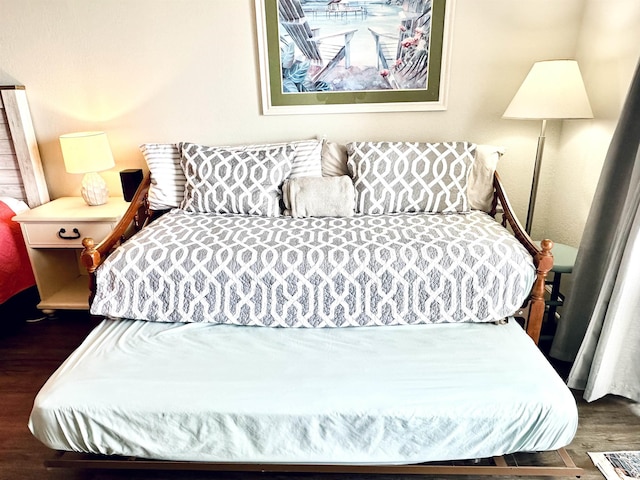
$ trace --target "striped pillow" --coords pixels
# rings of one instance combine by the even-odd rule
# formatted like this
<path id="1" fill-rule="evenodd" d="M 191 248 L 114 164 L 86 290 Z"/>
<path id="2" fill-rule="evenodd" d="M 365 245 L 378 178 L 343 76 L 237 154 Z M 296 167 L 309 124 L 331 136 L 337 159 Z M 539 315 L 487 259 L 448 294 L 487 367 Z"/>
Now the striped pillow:
<path id="1" fill-rule="evenodd" d="M 144 144 L 139 147 L 144 157 L 150 172 L 151 183 L 148 195 L 149 202 L 151 210 L 164 210 L 178 207 L 184 195 L 184 190 L 186 179 L 180 165 L 180 153 L 176 144 Z"/>
<path id="2" fill-rule="evenodd" d="M 296 141 L 290 143 L 294 148 L 291 173 L 289 178 L 310 177 L 322 177 L 322 166 L 321 162 L 323 145 L 323 140 L 308 140 L 306 141 Z"/>
<path id="3" fill-rule="evenodd" d="M 186 179 L 180 163 L 180 153 L 176 144 L 166 144 L 150 143 L 139 146 L 150 172 L 151 184 L 149 191 L 149 198 L 150 208 L 154 210 L 161 210 L 179 207 L 184 197 Z M 289 178 L 309 177 L 322 177 L 321 160 L 323 141 L 313 139 L 284 143 L 218 147 L 230 150 L 245 150 L 290 145 L 294 147 L 294 151 Z"/>

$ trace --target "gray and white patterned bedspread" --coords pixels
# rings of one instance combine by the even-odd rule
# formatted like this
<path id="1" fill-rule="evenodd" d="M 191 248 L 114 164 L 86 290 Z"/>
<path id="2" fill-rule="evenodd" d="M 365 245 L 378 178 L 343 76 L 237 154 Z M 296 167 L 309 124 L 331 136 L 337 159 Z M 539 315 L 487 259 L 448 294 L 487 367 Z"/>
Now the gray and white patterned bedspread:
<path id="1" fill-rule="evenodd" d="M 334 327 L 428 323 L 495 321 L 514 313 L 526 299 L 534 280 L 534 267 L 530 256 L 511 234 L 485 213 L 437 215 L 407 213 L 346 218 L 272 218 L 236 215 L 186 214 L 178 209 L 163 216 L 119 247 L 97 271 L 97 294 L 90 310 L 94 315 L 168 322 L 207 322 L 276 327 Z"/>

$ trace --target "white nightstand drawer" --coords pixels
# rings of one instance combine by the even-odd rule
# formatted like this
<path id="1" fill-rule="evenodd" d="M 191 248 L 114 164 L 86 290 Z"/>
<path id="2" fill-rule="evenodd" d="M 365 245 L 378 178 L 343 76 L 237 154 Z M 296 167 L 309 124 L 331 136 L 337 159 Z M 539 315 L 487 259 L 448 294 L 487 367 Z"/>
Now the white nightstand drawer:
<path id="1" fill-rule="evenodd" d="M 59 248 L 82 248 L 82 240 L 86 237 L 92 237 L 96 243 L 102 241 L 105 237 L 109 235 L 113 228 L 112 223 L 88 222 L 66 222 L 64 223 L 39 223 L 23 224 L 27 239 L 28 244 L 34 248 L 42 247 Z"/>

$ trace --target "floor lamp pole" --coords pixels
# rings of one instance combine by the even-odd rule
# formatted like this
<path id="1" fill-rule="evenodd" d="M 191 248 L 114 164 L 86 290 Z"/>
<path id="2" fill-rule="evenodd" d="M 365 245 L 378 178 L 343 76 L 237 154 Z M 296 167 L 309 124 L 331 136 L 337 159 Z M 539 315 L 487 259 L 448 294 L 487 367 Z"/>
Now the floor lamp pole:
<path id="1" fill-rule="evenodd" d="M 533 177 L 530 196 L 527 216 L 525 230 L 530 235 L 533 218 L 538 187 L 539 177 L 541 166 L 541 162 L 544 148 L 546 125 L 547 120 L 543 118 L 540 134 L 538 138 Z"/>

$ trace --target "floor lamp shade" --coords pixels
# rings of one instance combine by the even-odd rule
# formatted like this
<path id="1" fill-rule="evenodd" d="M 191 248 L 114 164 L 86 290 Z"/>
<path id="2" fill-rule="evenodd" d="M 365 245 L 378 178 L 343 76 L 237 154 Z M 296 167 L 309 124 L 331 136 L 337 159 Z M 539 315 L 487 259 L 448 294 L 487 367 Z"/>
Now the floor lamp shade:
<path id="1" fill-rule="evenodd" d="M 106 183 L 97 172 L 112 168 L 115 164 L 106 134 L 102 132 L 78 132 L 60 136 L 60 143 L 66 171 L 73 174 L 85 174 L 82 183 L 81 193 L 83 198 L 88 205 L 102 205 L 108 201 L 108 191 Z"/>
<path id="2" fill-rule="evenodd" d="M 577 119 L 594 118 L 589 102 L 579 67 L 577 62 L 573 60 L 552 60 L 535 63 L 504 113 L 503 118 L 516 119 Z"/>
<path id="3" fill-rule="evenodd" d="M 535 63 L 504 113 L 503 118 L 509 119 L 542 120 L 541 132 L 538 141 L 532 186 L 525 230 L 530 234 L 545 138 L 546 121 L 556 119 L 579 119 L 594 118 L 578 64 L 575 60 L 549 60 Z"/>

